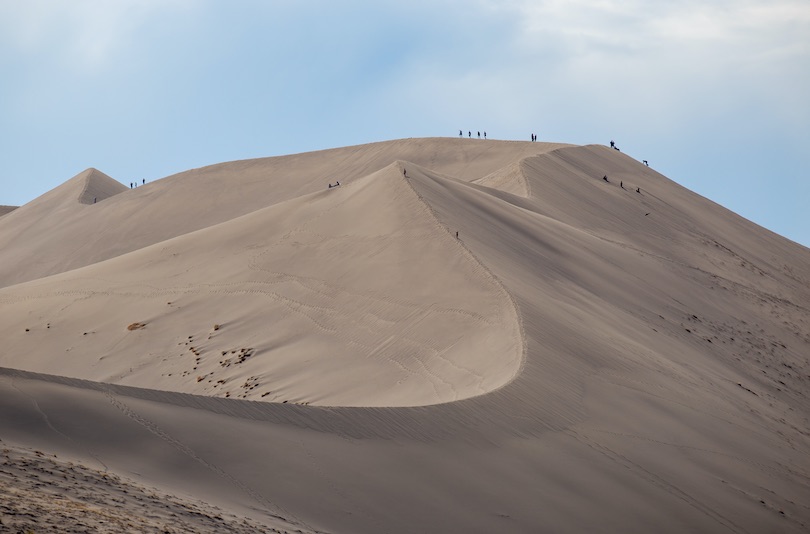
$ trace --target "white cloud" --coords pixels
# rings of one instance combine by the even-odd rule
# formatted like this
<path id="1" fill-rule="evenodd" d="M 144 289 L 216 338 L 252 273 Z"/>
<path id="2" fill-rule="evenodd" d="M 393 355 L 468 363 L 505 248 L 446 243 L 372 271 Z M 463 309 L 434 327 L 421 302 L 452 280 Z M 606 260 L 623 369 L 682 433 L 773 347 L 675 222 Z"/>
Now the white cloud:
<path id="1" fill-rule="evenodd" d="M 612 107 L 642 106 L 675 120 L 691 110 L 698 113 L 725 107 L 760 105 L 767 107 L 795 125 L 810 118 L 810 107 L 801 104 L 810 90 L 810 5 L 806 0 L 682 0 L 671 2 L 652 2 L 641 0 L 481 0 L 480 4 L 489 10 L 512 13 L 516 21 L 516 30 L 502 69 L 532 65 L 535 79 L 541 86 L 567 90 L 566 98 L 591 97 L 608 105 L 598 93 L 609 94 Z"/>

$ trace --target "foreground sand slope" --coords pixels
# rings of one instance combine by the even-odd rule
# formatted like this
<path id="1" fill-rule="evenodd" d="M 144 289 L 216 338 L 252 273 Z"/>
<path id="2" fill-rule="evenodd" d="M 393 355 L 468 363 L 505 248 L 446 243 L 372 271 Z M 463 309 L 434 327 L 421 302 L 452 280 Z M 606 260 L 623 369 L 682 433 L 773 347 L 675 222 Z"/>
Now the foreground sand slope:
<path id="1" fill-rule="evenodd" d="M 198 501 L 177 499 L 109 473 L 38 451 L 16 448 L 0 441 L 0 528 L 4 532 L 90 532 L 102 534 L 119 534 L 123 532 L 147 532 L 196 533 L 217 531 L 250 534 L 261 532 L 287 532 L 284 527 L 297 528 L 279 521 L 275 522 L 278 529 L 244 518 L 237 518 Z"/>
<path id="2" fill-rule="evenodd" d="M 333 190 L 321 190 L 85 268 L 6 288 L 0 293 L 7 339 L 23 344 L 3 365 L 49 372 L 65 363 L 64 341 L 97 336 L 108 356 L 85 369 L 59 368 L 59 374 L 86 378 L 104 368 L 113 384 L 0 370 L 0 424 L 4 440 L 79 458 L 180 497 L 193 495 L 237 515 L 314 531 L 347 532 L 805 532 L 810 526 L 810 404 L 808 397 L 810 338 L 810 251 L 765 230 L 692 193 L 616 151 L 590 145 L 508 157 L 486 172 L 468 173 L 469 163 L 437 169 L 415 161 L 395 162 Z M 265 358 L 251 355 L 216 372 L 284 360 L 265 376 L 314 405 L 223 399 L 221 390 L 201 381 L 206 396 L 167 392 L 177 376 L 163 377 L 171 360 L 156 364 L 142 352 L 155 351 L 150 338 L 176 343 L 187 363 L 216 356 L 222 342 L 239 349 L 231 358 L 244 357 L 237 339 L 272 339 L 277 334 L 301 336 L 293 342 L 263 345 Z M 406 375 L 408 386 L 391 396 L 354 375 L 374 381 Z M 412 375 L 388 366 L 383 356 L 429 363 Z M 319 376 L 329 359 L 318 361 L 318 344 L 347 367 Z M 130 373 L 118 348 L 144 365 Z M 85 335 L 76 330 L 88 317 L 98 328 Z M 251 317 L 269 318 L 281 327 L 268 335 L 264 318 L 251 323 Z M 456 328 L 474 342 L 468 347 L 451 335 Z M 153 379 L 159 388 L 131 388 Z M 20 315 L 37 326 L 25 333 Z M 441 396 L 451 386 L 468 394 Z M 376 400 L 360 408 L 359 396 Z"/>

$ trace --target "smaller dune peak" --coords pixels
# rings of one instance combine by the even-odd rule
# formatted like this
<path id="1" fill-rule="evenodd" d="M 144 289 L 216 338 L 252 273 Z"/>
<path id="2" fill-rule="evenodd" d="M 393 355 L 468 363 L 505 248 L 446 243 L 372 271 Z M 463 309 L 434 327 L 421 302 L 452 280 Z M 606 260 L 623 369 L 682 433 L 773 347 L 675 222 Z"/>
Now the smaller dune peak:
<path id="1" fill-rule="evenodd" d="M 117 194 L 127 190 L 127 187 L 100 171 L 94 168 L 88 168 L 77 176 L 75 179 L 83 181 L 83 187 L 77 201 L 83 204 L 92 204 L 100 202 Z"/>

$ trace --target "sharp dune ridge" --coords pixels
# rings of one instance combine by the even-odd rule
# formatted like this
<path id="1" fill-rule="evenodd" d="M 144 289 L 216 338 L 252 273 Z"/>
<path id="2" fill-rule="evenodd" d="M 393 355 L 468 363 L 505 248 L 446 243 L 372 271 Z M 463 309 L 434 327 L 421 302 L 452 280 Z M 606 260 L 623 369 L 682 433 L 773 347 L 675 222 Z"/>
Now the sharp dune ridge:
<path id="1" fill-rule="evenodd" d="M 92 168 L 0 219 L 0 368 L 0 437 L 11 446 L 68 456 L 181 499 L 198 499 L 277 531 L 358 532 L 806 531 L 810 526 L 810 362 L 810 250 L 757 226 L 615 150 L 602 146 L 434 138 L 409 139 L 201 167 L 131 189 Z M 207 522 L 203 531 L 228 531 Z"/>

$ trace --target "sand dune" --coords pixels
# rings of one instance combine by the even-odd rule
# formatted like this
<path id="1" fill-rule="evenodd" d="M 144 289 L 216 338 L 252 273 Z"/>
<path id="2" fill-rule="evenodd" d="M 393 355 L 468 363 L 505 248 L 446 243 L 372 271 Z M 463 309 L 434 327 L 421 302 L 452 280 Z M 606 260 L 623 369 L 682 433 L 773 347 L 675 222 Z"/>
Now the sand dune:
<path id="1" fill-rule="evenodd" d="M 653 170 L 608 147 L 445 139 L 411 139 L 191 170 L 129 191 L 93 169 L 0 219 L 0 327 L 5 344 L 0 357 L 0 435 L 5 443 L 67 457 L 156 490 L 181 504 L 195 499 L 271 529 L 328 532 L 715 532 L 802 532 L 810 528 L 810 366 L 810 250 L 780 237 L 681 187 Z M 228 531 L 208 523 L 200 530 Z"/>
<path id="2" fill-rule="evenodd" d="M 290 156 L 225 163 L 188 171 L 130 190 L 89 208 L 81 203 L 88 173 L 100 175 L 99 171 L 84 171 L 61 186 L 16 210 L 0 224 L 0 287 L 35 279 L 84 266 L 241 216 L 274 204 L 326 189 L 329 183 L 341 182 L 345 184 L 379 170 L 397 160 L 423 164 L 438 172 L 450 171 L 453 175 L 466 180 L 473 180 L 490 173 L 516 159 L 554 149 L 564 145 L 548 143 L 525 143 L 494 141 L 487 146 L 474 147 L 460 139 L 415 139 L 365 145 Z"/>
<path id="3" fill-rule="evenodd" d="M 440 225 L 410 186 L 398 162 L 357 181 L 280 203 L 244 216 L 87 267 L 7 288 L 0 297 L 7 337 L 5 366 L 89 379 L 200 394 L 333 405 L 417 405 L 451 401 L 485 393 L 506 383 L 516 374 L 524 354 L 516 309 L 506 291 L 448 230 Z M 29 358 L 32 352 L 43 352 L 42 358 Z"/>

